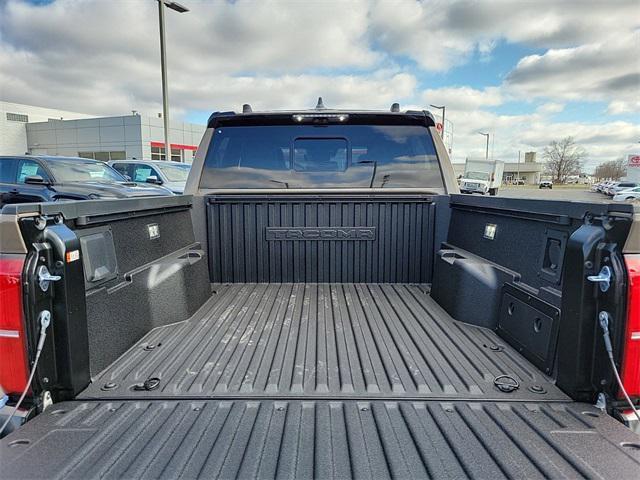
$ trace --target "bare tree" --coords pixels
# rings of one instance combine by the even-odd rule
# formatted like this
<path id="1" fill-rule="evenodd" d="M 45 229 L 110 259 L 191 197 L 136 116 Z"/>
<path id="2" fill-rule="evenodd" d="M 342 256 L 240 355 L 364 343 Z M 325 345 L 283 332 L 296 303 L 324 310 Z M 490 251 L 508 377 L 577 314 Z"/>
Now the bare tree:
<path id="1" fill-rule="evenodd" d="M 576 144 L 574 138 L 570 136 L 559 140 L 552 141 L 543 151 L 543 157 L 546 161 L 546 172 L 553 177 L 554 181 L 558 183 L 564 182 L 568 176 L 580 174 L 582 168 L 582 164 L 581 160 L 586 156 L 586 152 L 583 148 Z"/>
<path id="2" fill-rule="evenodd" d="M 619 159 L 603 163 L 596 167 L 594 176 L 599 179 L 606 179 L 617 180 L 625 176 L 626 176 L 626 164 L 625 159 L 621 158 Z"/>

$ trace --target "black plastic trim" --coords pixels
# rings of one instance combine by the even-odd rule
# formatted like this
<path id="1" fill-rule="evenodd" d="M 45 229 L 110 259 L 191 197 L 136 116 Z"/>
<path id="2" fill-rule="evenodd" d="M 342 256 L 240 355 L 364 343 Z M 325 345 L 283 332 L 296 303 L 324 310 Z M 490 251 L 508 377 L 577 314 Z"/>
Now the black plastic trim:
<path id="1" fill-rule="evenodd" d="M 103 219 L 99 221 L 106 221 L 118 214 L 122 214 L 118 218 L 130 218 L 152 210 L 151 214 L 158 213 L 168 209 L 181 209 L 190 208 L 192 204 L 192 195 L 177 195 L 175 196 L 147 197 L 107 200 L 86 200 L 39 203 L 11 204 L 4 206 L 0 212 L 4 215 L 14 215 L 37 214 L 46 216 L 62 214 L 66 220 L 81 219 L 82 224 L 96 223 L 94 218 L 108 216 L 106 220 Z"/>
<path id="2" fill-rule="evenodd" d="M 552 223 L 562 225 L 570 225 L 572 219 L 567 215 L 558 215 L 507 208 L 492 207 L 477 205 L 460 205 L 454 203 L 450 206 L 454 209 L 472 212 L 481 212 L 496 215 L 522 219 L 547 223 Z"/>
<path id="3" fill-rule="evenodd" d="M 576 202 L 552 200 L 528 199 L 500 197 L 482 197 L 459 194 L 451 194 L 451 208 L 463 209 L 463 207 L 473 207 L 496 214 L 502 211 L 513 216 L 525 215 L 521 218 L 551 222 L 556 216 L 556 223 L 561 222 L 566 225 L 564 217 L 580 220 L 584 218 L 586 211 L 595 216 L 604 215 L 622 216 L 631 219 L 634 213 L 634 206 L 630 204 Z"/>

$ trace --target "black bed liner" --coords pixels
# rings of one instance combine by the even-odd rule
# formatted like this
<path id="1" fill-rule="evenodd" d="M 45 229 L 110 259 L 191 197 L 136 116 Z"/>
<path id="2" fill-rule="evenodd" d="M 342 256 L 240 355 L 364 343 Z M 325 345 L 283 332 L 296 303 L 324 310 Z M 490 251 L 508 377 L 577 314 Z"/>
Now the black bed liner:
<path id="1" fill-rule="evenodd" d="M 455 321 L 431 299 L 425 286 L 390 284 L 238 284 L 217 286 L 213 296 L 190 320 L 154 329 L 97 378 L 77 401 L 56 404 L 0 442 L 0 478 L 361 478 L 607 478 L 618 480 L 635 479 L 640 468 L 640 440 L 629 429 L 590 405 L 573 402 L 492 331 Z M 495 375 L 510 374 L 522 384 L 514 393 L 502 393 L 492 384 Z M 159 377 L 160 385 L 151 391 L 131 388 L 151 377 Z M 539 385 L 545 393 L 536 393 L 532 386 Z"/>
<path id="2" fill-rule="evenodd" d="M 491 330 L 456 322 L 430 297 L 423 286 L 395 284 L 234 284 L 218 286 L 210 301 L 190 320 L 154 329 L 99 376 L 80 398 L 237 398 L 352 398 L 528 400 L 569 400 L 549 380 Z M 498 375 L 510 375 L 522 385 L 514 393 L 503 393 L 492 383 Z M 150 378 L 160 378 L 160 385 L 152 390 L 136 390 L 135 386 Z"/>
<path id="3" fill-rule="evenodd" d="M 577 403 L 475 402 L 451 402 L 283 400 L 231 400 L 177 401 L 142 400 L 134 401 L 69 402 L 56 405 L 1 442 L 2 478 L 312 478 L 544 478 L 609 478 L 619 480 L 635 478 L 640 470 L 640 444 L 637 436 L 591 406 Z"/>

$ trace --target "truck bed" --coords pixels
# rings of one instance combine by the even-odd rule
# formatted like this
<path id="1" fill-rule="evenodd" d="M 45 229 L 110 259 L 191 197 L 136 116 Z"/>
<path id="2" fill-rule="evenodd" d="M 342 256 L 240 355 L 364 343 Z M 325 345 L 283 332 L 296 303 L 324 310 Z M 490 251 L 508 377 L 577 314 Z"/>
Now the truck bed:
<path id="1" fill-rule="evenodd" d="M 566 357 L 546 368 L 532 364 L 531 311 L 562 319 L 572 341 L 589 312 L 570 302 L 586 296 L 581 241 L 564 248 L 569 262 L 564 281 L 543 268 L 556 239 L 563 246 L 584 225 L 585 205 L 549 205 L 533 208 L 503 199 L 458 199 L 448 221 L 449 198 L 391 197 L 333 199 L 287 196 L 283 198 L 211 198 L 199 205 L 199 239 L 194 238 L 186 199 L 155 199 L 140 213 L 132 203 L 65 204 L 64 219 L 78 218 L 77 235 L 112 237 L 118 266 L 113 278 L 86 289 L 86 305 L 54 320 L 72 332 L 85 327 L 87 344 L 70 344 L 70 354 L 84 357 L 75 373 L 82 380 L 70 401 L 59 401 L 0 441 L 0 478 L 350 478 L 590 478 L 635 479 L 640 468 L 639 438 L 615 419 L 587 403 L 573 402 L 555 383 L 573 396 L 583 380 L 567 362 L 584 360 L 571 347 L 591 348 L 588 339 L 567 343 L 567 335 L 549 350 L 549 358 Z M 348 234 L 366 226 L 377 240 L 307 241 L 271 239 L 272 230 L 291 232 L 292 228 L 341 227 Z M 516 336 L 497 334 L 504 294 L 514 295 Z M 502 375 L 519 384 L 513 392 L 501 391 L 493 382 Z M 65 277 L 85 282 L 80 264 L 72 262 Z M 499 234 L 491 241 L 483 237 L 487 224 L 499 225 Z M 562 280 L 575 287 L 570 296 L 561 297 Z M 44 375 L 54 362 L 40 362 L 38 373 Z M 511 244 L 530 255 L 513 255 Z M 151 240 L 150 226 L 163 233 Z M 606 214 L 592 205 L 586 211 Z M 577 378 L 567 383 L 567 371 Z"/>
<path id="2" fill-rule="evenodd" d="M 455 321 L 430 297 L 425 286 L 405 284 L 295 284 L 233 284 L 216 286 L 210 299 L 191 319 L 154 329 L 98 376 L 80 398 L 89 399 L 156 398 L 287 398 L 374 399 L 539 400 L 569 400 L 544 375 L 490 330 Z M 519 382 L 521 387 L 509 394 L 494 387 L 494 378 L 506 374 Z M 144 381 L 159 378 L 159 386 L 145 390 Z"/>
<path id="3" fill-rule="evenodd" d="M 578 403 L 390 401 L 348 400 L 183 400 L 167 401 L 159 400 L 67 402 L 55 405 L 0 444 L 3 478 L 280 478 L 590 478 L 633 479 L 640 469 L 640 444 L 637 436 L 592 406 Z"/>
<path id="4" fill-rule="evenodd" d="M 46 444 L 59 464 L 35 463 L 24 444 L 7 450 L 15 476 L 46 477 L 51 470 L 66 478 L 195 478 L 488 478 L 599 477 L 625 479 L 640 467 L 640 446 L 635 435 L 590 405 L 574 403 L 531 364 L 490 330 L 455 321 L 430 297 L 427 286 L 408 284 L 292 284 L 231 284 L 215 286 L 209 301 L 189 320 L 154 329 L 102 373 L 76 402 L 59 405 L 26 426 L 21 437 L 36 441 L 40 431 L 49 435 Z M 514 392 L 504 393 L 492 384 L 498 375 L 510 375 L 521 384 Z M 145 380 L 159 378 L 158 388 L 143 389 Z"/>

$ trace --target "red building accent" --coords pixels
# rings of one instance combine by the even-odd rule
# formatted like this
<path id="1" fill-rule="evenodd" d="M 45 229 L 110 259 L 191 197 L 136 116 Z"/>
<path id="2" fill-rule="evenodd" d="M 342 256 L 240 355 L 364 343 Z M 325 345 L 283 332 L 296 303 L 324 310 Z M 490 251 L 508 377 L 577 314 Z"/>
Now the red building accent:
<path id="1" fill-rule="evenodd" d="M 194 145 L 172 144 L 170 144 L 171 148 L 172 149 L 191 150 L 195 151 L 198 147 Z M 164 142 L 157 142 L 154 141 L 150 142 L 151 147 L 157 147 L 164 148 L 165 146 Z"/>

